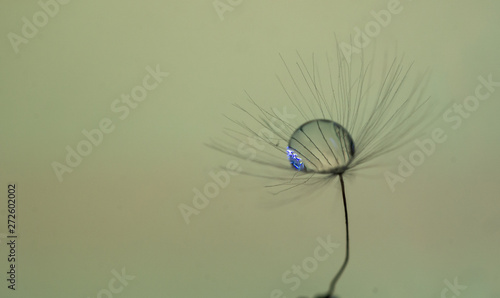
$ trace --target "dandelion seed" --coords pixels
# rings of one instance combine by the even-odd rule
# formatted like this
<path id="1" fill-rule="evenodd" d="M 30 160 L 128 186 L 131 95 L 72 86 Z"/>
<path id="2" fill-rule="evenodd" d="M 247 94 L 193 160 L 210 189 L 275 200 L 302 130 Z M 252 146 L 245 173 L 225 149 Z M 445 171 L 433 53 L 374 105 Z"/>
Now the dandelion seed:
<path id="1" fill-rule="evenodd" d="M 428 98 L 423 96 L 427 75 L 418 76 L 413 83 L 409 84 L 411 65 L 406 66 L 402 58 L 395 58 L 388 63 L 376 64 L 373 59 L 367 63 L 363 53 L 357 59 L 345 59 L 337 44 L 336 66 L 331 61 L 331 57 L 327 55 L 324 64 L 326 68 L 319 70 L 314 54 L 307 64 L 299 53 L 299 61 L 291 68 L 282 57 L 288 76 L 288 85 L 282 79 L 278 78 L 286 96 L 293 107 L 292 115 L 286 108 L 282 111 L 266 109 L 256 103 L 252 97 L 248 95 L 249 107 L 236 106 L 251 121 L 247 122 L 229 117 L 241 130 L 228 129 L 226 133 L 230 140 L 214 140 L 209 146 L 241 159 L 277 171 L 264 175 L 261 170 L 253 171 L 245 169 L 246 174 L 279 181 L 269 187 L 278 189 L 277 193 L 301 186 L 322 184 L 338 177 L 341 187 L 345 219 L 346 241 L 346 253 L 342 266 L 332 280 L 327 294 L 316 297 L 323 298 L 333 298 L 336 285 L 348 263 L 349 257 L 349 233 L 348 214 L 344 176 L 362 168 L 368 167 L 374 159 L 388 153 L 405 144 L 433 120 L 433 114 L 428 105 Z"/>

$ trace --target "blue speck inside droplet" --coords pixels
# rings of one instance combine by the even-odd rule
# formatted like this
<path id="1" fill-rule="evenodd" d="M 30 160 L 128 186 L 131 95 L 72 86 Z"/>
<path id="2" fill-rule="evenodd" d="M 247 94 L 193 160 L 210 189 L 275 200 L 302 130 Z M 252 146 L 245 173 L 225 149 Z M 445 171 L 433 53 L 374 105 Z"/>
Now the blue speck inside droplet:
<path id="1" fill-rule="evenodd" d="M 305 168 L 303 163 L 301 159 L 294 151 L 289 148 L 287 148 L 287 155 L 289 160 L 291 164 L 295 169 L 299 171 L 303 171 Z"/>

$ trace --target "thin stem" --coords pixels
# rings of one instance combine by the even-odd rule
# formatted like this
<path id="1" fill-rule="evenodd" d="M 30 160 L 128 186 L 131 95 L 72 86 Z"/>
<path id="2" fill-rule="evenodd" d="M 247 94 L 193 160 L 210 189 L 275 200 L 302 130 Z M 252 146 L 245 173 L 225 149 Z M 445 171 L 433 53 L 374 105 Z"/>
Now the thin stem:
<path id="1" fill-rule="evenodd" d="M 348 215 L 346 198 L 344 182 L 342 174 L 340 174 L 339 177 L 340 182 L 342 191 L 345 219 L 346 235 L 346 252 L 344 261 L 342 267 L 333 279 L 330 285 L 330 288 L 327 297 L 330 298 L 334 298 L 333 294 L 336 284 L 340 278 L 347 265 L 349 258 L 349 234 Z"/>

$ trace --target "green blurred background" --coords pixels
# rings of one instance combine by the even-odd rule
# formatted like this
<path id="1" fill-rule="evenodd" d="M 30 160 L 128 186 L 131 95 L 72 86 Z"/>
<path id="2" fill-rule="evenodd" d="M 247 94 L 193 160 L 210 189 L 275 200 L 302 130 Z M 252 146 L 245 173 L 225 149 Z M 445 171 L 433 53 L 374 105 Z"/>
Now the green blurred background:
<path id="1" fill-rule="evenodd" d="M 279 107 L 285 98 L 275 74 L 284 71 L 279 54 L 295 59 L 297 50 L 306 55 L 334 50 L 336 40 L 346 42 L 388 5 L 396 5 L 394 1 L 260 1 L 71 1 L 67 3 L 46 1 L 1 1 L 0 134 L 0 297 L 270 297 L 273 289 L 281 289 L 284 298 L 323 293 L 342 261 L 343 249 L 339 248 L 293 291 L 281 278 L 284 273 L 313 255 L 317 237 L 327 238 L 343 244 L 343 212 L 337 183 L 320 193 L 272 208 L 266 202 L 288 198 L 289 192 L 275 197 L 265 189 L 266 181 L 246 176 L 235 176 L 187 225 L 179 209 L 180 204 L 191 204 L 195 191 L 214 181 L 208 173 L 232 159 L 203 145 L 231 124 L 222 115 L 235 112 L 231 104 L 245 99 L 245 89 L 259 102 L 273 107 L 274 98 Z M 500 297 L 500 230 L 498 173 L 500 142 L 498 136 L 500 87 L 455 129 L 440 118 L 432 126 L 444 129 L 449 138 L 392 193 L 384 179 L 382 167 L 374 177 L 355 176 L 347 180 L 351 225 L 351 261 L 337 288 L 340 297 L 453 297 L 453 291 L 446 292 L 447 280 L 467 287 L 459 297 Z M 365 49 L 403 53 L 420 69 L 432 69 L 428 92 L 434 98 L 451 106 L 474 94 L 480 75 L 500 82 L 499 1 L 409 1 L 399 3 L 399 11 Z M 65 162 L 68 146 L 74 149 L 85 138 L 81 131 L 96 129 L 103 118 L 109 118 L 114 128 L 78 165 L 58 178 L 51 164 Z M 7 290 L 7 184 L 13 182 L 18 186 L 17 229 L 17 290 Z M 143 83 L 148 67 L 170 73 L 122 120 L 112 109 L 113 102 Z M 379 162 L 395 172 L 399 155 L 406 156 L 415 148 L 411 145 Z M 124 268 L 130 280 L 120 283 L 113 279 Z M 41 25 L 30 29 L 23 18 Z M 52 15 L 45 19 L 43 5 Z"/>

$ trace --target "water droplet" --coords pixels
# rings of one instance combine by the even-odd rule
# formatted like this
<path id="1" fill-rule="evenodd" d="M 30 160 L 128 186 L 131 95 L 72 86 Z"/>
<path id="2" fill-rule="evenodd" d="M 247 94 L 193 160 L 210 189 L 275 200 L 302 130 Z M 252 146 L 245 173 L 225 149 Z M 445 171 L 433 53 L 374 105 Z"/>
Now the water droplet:
<path id="1" fill-rule="evenodd" d="M 355 153 L 354 143 L 348 131 L 342 126 L 334 121 L 322 119 L 317 119 L 305 123 L 295 130 L 289 141 L 287 151 L 288 158 L 293 168 L 299 171 L 321 173 L 341 174 L 345 171 L 352 160 Z"/>

